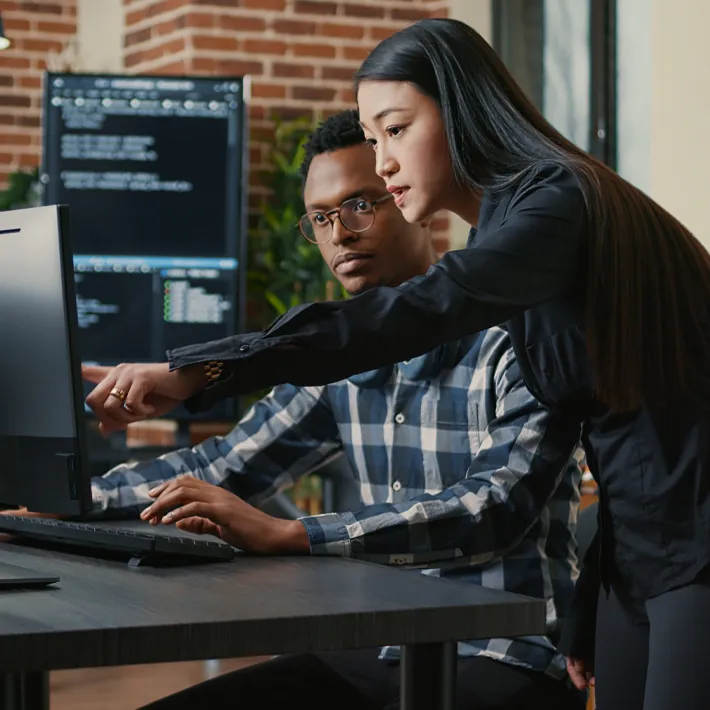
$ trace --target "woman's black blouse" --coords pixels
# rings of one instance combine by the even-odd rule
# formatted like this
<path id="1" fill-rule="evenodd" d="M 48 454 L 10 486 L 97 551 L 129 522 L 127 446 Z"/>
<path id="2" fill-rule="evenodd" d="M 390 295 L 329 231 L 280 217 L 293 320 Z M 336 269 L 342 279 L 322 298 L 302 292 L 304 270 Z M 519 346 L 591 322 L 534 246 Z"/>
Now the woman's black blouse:
<path id="1" fill-rule="evenodd" d="M 507 327 L 527 387 L 544 405 L 562 410 L 578 422 L 592 472 L 600 485 L 600 538 L 588 566 L 600 561 L 602 582 L 621 582 L 631 594 L 644 599 L 690 582 L 710 563 L 710 417 L 700 405 L 683 401 L 672 407 L 658 408 L 647 406 L 632 414 L 614 414 L 594 399 L 592 378 L 585 347 L 584 306 L 588 229 L 582 193 L 574 176 L 563 168 L 543 168 L 507 193 L 484 196 L 477 231 L 472 231 L 467 248 L 448 253 L 424 275 L 395 288 L 380 287 L 344 301 L 308 304 L 291 310 L 264 331 L 167 352 L 172 369 L 216 359 L 227 361 L 229 376 L 209 387 L 189 404 L 196 409 L 205 409 L 220 398 L 286 382 L 302 386 L 323 384 L 423 354 L 442 343 L 501 323 Z"/>

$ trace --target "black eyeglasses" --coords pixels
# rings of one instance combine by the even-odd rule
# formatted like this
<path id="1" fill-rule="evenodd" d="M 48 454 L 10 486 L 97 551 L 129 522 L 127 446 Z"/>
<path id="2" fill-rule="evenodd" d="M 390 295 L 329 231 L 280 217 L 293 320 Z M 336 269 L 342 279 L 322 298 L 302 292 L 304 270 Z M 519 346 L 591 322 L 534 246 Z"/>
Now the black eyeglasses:
<path id="1" fill-rule="evenodd" d="M 326 243 L 332 239 L 335 218 L 339 218 L 344 228 L 353 233 L 360 233 L 371 227 L 375 220 L 376 214 L 376 206 L 394 197 L 391 192 L 381 197 L 374 200 L 358 197 L 344 201 L 339 208 L 323 212 L 314 211 L 304 214 L 299 221 L 299 228 L 302 234 L 308 241 L 318 244 Z"/>

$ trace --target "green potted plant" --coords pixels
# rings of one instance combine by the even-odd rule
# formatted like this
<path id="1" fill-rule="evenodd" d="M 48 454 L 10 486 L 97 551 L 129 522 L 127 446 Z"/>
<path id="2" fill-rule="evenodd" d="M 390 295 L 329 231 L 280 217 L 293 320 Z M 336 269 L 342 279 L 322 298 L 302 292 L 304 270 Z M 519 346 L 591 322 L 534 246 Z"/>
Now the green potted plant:
<path id="1" fill-rule="evenodd" d="M 8 178 L 8 184 L 5 189 L 0 191 L 0 210 L 4 211 L 21 208 L 35 206 L 40 203 L 40 196 L 38 174 L 38 169 L 29 171 L 19 170 L 10 174 Z"/>
<path id="2" fill-rule="evenodd" d="M 298 220 L 305 210 L 303 200 L 300 167 L 304 154 L 304 146 L 314 124 L 305 118 L 289 121 L 277 121 L 275 139 L 269 153 L 271 195 L 260 205 L 257 226 L 250 232 L 248 283 L 250 320 L 255 329 L 260 329 L 295 305 L 343 296 L 342 289 L 323 260 L 317 247 L 301 237 L 298 228 Z"/>
<path id="3" fill-rule="evenodd" d="M 299 233 L 298 220 L 305 210 L 303 201 L 300 168 L 304 155 L 304 146 L 315 125 L 308 118 L 288 121 L 277 121 L 274 141 L 269 152 L 271 195 L 260 205 L 257 225 L 250 234 L 249 245 L 248 292 L 249 330 L 261 330 L 277 317 L 298 304 L 344 297 L 345 293 L 323 260 L 317 246 L 306 241 Z M 287 494 L 305 512 L 312 514 L 322 512 L 322 481 L 316 473 L 302 478 Z M 265 393 L 261 392 L 244 403 L 250 404 Z"/>

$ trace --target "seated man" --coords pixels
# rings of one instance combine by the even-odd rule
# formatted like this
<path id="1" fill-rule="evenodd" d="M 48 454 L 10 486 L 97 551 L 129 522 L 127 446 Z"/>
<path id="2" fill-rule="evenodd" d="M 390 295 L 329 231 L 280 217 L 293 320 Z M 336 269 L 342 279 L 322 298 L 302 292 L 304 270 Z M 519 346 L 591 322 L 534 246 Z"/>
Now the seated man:
<path id="1" fill-rule="evenodd" d="M 422 564 L 430 574 L 546 599 L 550 637 L 501 638 L 459 643 L 458 709 L 583 708 L 582 699 L 566 683 L 565 663 L 553 644 L 560 616 L 567 605 L 577 572 L 573 525 L 578 511 L 581 455 L 579 429 L 542 408 L 524 387 L 505 330 L 491 329 L 412 360 L 323 387 L 278 386 L 254 407 L 230 434 L 142 463 L 118 466 L 92 483 L 97 516 L 130 512 L 154 523 L 174 523 L 191 531 L 215 533 L 237 547 L 264 554 L 283 553 L 350 556 L 382 562 Z M 300 223 L 303 236 L 315 242 L 337 278 L 351 295 L 380 284 L 395 285 L 426 271 L 435 259 L 428 224 L 407 224 L 375 172 L 375 158 L 352 111 L 328 118 L 309 140 L 303 167 L 306 214 Z M 312 708 L 384 708 L 398 705 L 397 647 L 353 652 L 284 656 L 206 682 L 154 703 L 150 708 L 248 708 L 283 710 L 299 697 Z M 340 450 L 345 454 L 359 486 L 362 507 L 359 511 L 309 516 L 293 521 L 276 519 L 251 506 L 304 475 Z"/>

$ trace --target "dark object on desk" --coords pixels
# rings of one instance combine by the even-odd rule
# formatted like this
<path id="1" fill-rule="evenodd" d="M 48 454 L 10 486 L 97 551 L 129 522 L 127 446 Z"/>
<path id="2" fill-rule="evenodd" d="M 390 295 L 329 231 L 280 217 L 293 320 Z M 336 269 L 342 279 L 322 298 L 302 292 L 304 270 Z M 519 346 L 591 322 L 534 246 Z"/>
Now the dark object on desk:
<path id="1" fill-rule="evenodd" d="M 60 578 L 58 575 L 46 574 L 22 567 L 0 562 L 0 590 L 13 589 L 20 587 L 24 588 L 37 587 L 43 587 L 58 582 Z"/>
<path id="2" fill-rule="evenodd" d="M 175 528 L 169 530 L 138 521 L 122 523 L 89 523 L 61 521 L 53 519 L 7 515 L 0 515 L 0 531 L 41 540 L 48 540 L 79 548 L 95 548 L 124 554 L 129 557 L 131 566 L 147 565 L 164 566 L 172 564 L 214 560 L 230 560 L 235 556 L 234 548 L 212 536 L 190 534 Z"/>

